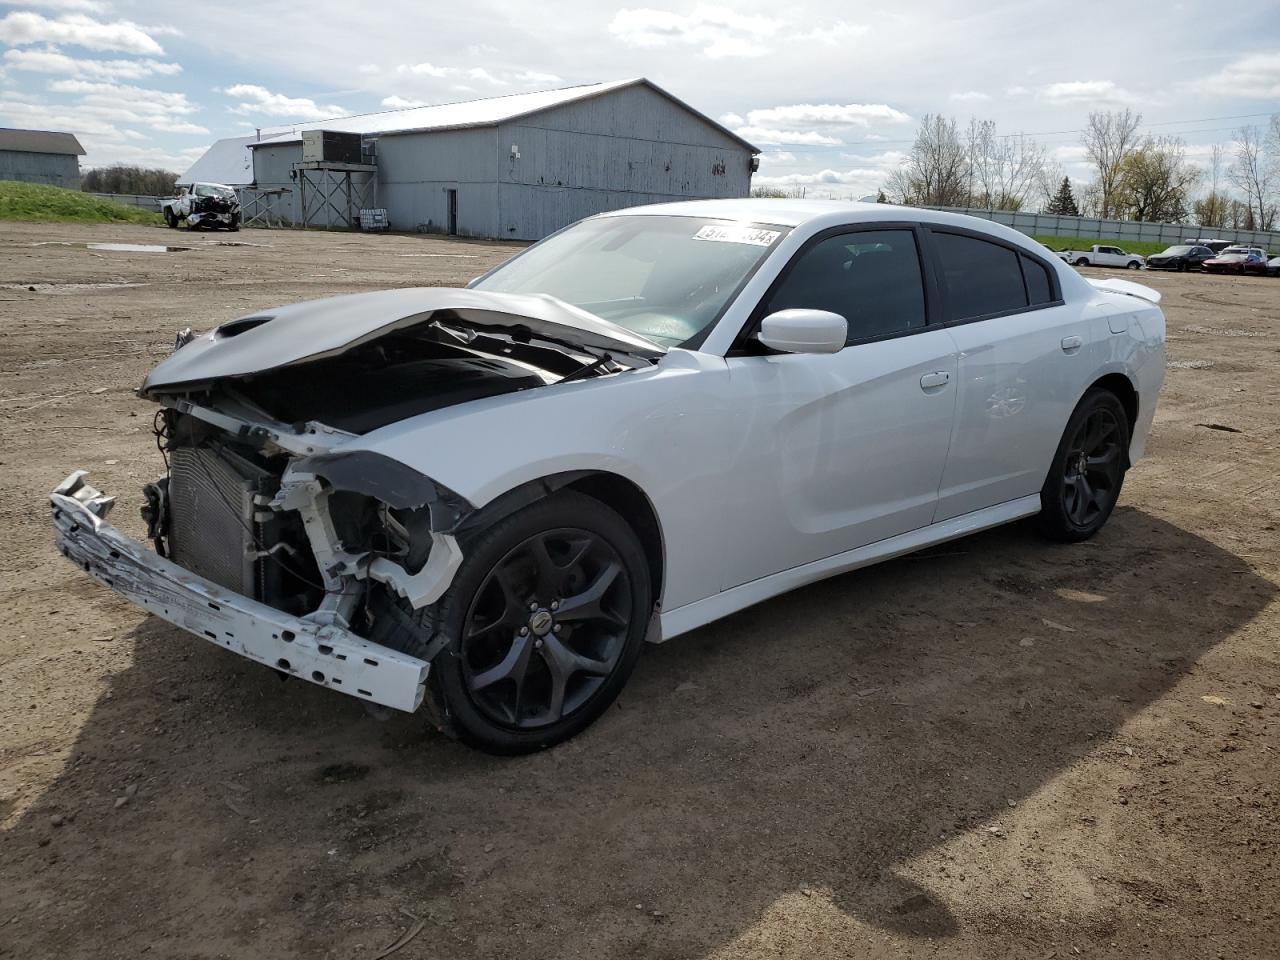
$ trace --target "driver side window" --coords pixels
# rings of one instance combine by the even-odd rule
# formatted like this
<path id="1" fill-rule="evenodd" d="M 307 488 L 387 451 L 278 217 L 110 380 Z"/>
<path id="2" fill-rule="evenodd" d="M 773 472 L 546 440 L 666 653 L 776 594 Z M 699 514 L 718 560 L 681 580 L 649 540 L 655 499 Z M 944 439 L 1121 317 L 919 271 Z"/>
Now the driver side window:
<path id="1" fill-rule="evenodd" d="M 843 316 L 848 321 L 848 344 L 925 327 L 926 319 L 924 286 L 915 236 L 910 229 L 853 232 L 829 237 L 799 253 L 789 266 L 786 274 L 765 301 L 763 316 L 785 309 L 802 308 L 826 310 Z"/>

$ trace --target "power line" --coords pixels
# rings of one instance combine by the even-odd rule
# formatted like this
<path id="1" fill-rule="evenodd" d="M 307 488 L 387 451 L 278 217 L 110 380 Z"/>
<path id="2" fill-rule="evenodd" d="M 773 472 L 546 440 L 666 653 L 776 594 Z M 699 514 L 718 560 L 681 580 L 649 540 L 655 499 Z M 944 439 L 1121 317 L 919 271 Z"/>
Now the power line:
<path id="1" fill-rule="evenodd" d="M 872 147 L 894 145 L 911 144 L 915 142 L 914 138 L 891 140 L 880 139 L 849 142 L 834 144 L 808 144 L 796 141 L 791 142 L 785 141 L 769 145 L 777 147 L 804 148 L 810 151 L 847 149 L 851 147 Z M 1156 127 L 1190 124 L 1238 119 L 1249 119 L 1272 116 L 1270 112 L 1250 114 L 1156 122 L 1142 125 L 1143 130 Z M 1020 137 L 1034 139 L 1064 136 L 1075 136 L 1086 132 L 1087 127 L 1079 129 L 1030 133 L 1023 132 L 997 135 L 995 139 L 1006 139 Z M 1182 133 L 1209 133 L 1235 130 L 1235 126 L 1178 131 Z"/>

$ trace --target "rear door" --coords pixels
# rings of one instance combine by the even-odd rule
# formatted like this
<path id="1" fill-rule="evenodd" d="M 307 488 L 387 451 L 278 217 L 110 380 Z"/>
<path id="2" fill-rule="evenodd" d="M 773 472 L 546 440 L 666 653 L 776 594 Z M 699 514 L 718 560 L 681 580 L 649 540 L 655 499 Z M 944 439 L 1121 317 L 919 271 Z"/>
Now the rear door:
<path id="1" fill-rule="evenodd" d="M 956 414 L 949 454 L 942 480 L 935 523 L 1039 492 L 1069 416 L 1095 368 L 1093 339 L 1087 305 L 1064 303 L 1056 272 L 1046 260 L 985 234 L 940 226 L 931 228 L 928 239 L 941 293 L 943 318 L 959 350 Z"/>
<path id="2" fill-rule="evenodd" d="M 740 415 L 733 469 L 725 480 L 721 507 L 727 516 L 722 584 L 726 588 L 928 525 L 934 514 L 953 419 L 958 358 L 951 334 L 933 319 L 937 295 L 923 261 L 918 227 L 896 222 L 824 232 L 801 248 L 763 299 L 728 358 L 730 402 Z M 843 315 L 849 324 L 847 346 L 834 355 L 770 353 L 750 337 L 764 316 L 787 308 L 823 308 Z"/>

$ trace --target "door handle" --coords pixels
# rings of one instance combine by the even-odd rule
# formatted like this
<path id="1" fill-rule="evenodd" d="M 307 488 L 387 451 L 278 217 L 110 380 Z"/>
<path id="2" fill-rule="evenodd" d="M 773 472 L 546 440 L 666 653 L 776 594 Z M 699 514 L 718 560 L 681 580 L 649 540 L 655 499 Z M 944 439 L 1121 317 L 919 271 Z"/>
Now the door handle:
<path id="1" fill-rule="evenodd" d="M 949 372 L 943 371 L 937 371 L 925 374 L 920 379 L 920 385 L 923 390 L 928 390 L 940 388 L 945 386 L 949 383 L 950 377 Z"/>
<path id="2" fill-rule="evenodd" d="M 1072 353 L 1080 349 L 1083 343 L 1083 338 L 1077 335 L 1073 335 L 1062 338 L 1061 343 L 1062 350 L 1067 353 Z"/>

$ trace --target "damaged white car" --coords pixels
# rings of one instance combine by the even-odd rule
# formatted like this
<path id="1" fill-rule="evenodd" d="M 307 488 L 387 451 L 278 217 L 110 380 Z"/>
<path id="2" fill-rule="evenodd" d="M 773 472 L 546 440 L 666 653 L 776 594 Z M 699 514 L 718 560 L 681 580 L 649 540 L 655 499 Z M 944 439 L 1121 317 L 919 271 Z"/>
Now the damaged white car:
<path id="1" fill-rule="evenodd" d="M 340 297 L 258 312 L 181 343 L 146 379 L 140 395 L 160 405 L 156 429 L 168 472 L 143 492 L 153 551 L 124 537 L 104 520 L 113 501 L 75 472 L 50 495 L 58 545 L 64 555 L 112 589 L 193 634 L 294 677 L 401 711 L 425 709 L 439 726 L 484 749 L 513 753 L 545 747 L 581 731 L 615 699 L 646 642 L 669 638 L 806 583 L 1035 513 L 1049 536 L 1076 541 L 1095 534 L 1112 512 L 1127 468 L 1142 454 L 1162 380 L 1164 323 L 1155 291 L 1119 280 L 1087 281 L 1012 229 L 966 217 L 874 204 L 744 199 L 663 205 L 598 215 L 551 236 L 463 289 L 404 289 Z"/>

